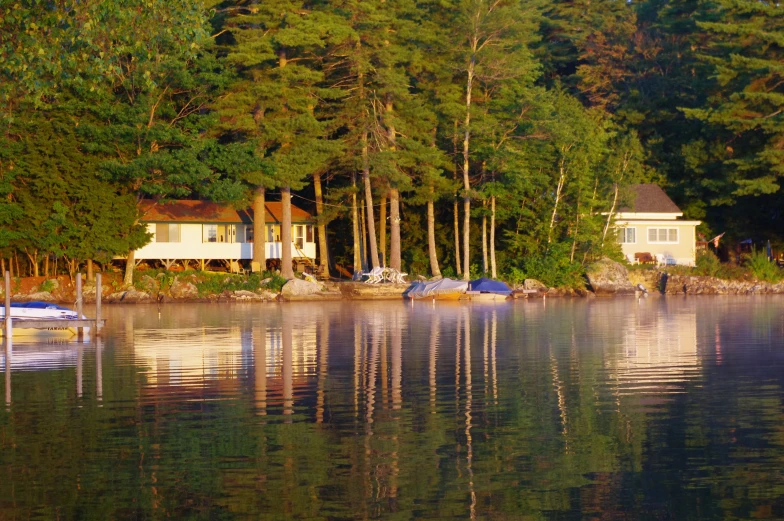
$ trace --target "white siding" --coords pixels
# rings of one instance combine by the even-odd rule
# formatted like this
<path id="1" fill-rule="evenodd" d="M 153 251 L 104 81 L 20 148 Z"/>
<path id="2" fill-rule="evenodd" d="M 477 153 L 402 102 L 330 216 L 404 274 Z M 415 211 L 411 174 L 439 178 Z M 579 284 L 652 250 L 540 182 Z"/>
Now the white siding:
<path id="1" fill-rule="evenodd" d="M 140 260 L 152 259 L 223 260 L 252 260 L 253 243 L 237 242 L 233 243 L 203 242 L 202 233 L 202 224 L 182 223 L 180 230 L 180 242 L 156 242 L 154 236 L 150 243 L 135 251 L 135 259 Z M 266 242 L 266 254 L 268 259 L 281 259 L 282 244 L 278 242 Z M 314 242 L 305 242 L 301 250 L 308 258 L 315 259 L 316 255 L 316 246 Z M 292 242 L 291 247 L 293 258 L 302 257 Z M 148 231 L 153 234 L 155 233 L 155 223 L 147 223 Z M 237 240 L 243 239 L 238 229 Z"/>

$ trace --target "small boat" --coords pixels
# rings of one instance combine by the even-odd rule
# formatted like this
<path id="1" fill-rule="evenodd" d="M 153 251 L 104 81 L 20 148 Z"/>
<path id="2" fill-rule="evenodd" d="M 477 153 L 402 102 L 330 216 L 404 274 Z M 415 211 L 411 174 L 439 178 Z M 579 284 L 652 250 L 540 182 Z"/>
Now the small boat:
<path id="1" fill-rule="evenodd" d="M 444 278 L 433 281 L 427 281 L 414 283 L 405 293 L 408 298 L 416 300 L 428 299 L 433 300 L 459 300 L 465 293 L 468 287 L 468 283 L 464 281 L 459 281 L 448 278 Z"/>
<path id="2" fill-rule="evenodd" d="M 14 335 L 66 336 L 71 336 L 77 333 L 77 328 L 67 326 L 42 328 L 26 328 L 22 325 L 25 321 L 38 320 L 66 321 L 71 320 L 77 320 L 81 318 L 76 311 L 48 302 L 34 301 L 30 302 L 11 302 L 10 312 L 14 327 Z M 0 305 L 0 320 L 5 320 L 5 307 Z M 5 328 L 0 328 L 0 335 L 5 335 Z"/>
<path id="3" fill-rule="evenodd" d="M 464 298 L 474 301 L 500 301 L 505 300 L 511 296 L 512 291 L 507 284 L 503 282 L 482 277 L 482 278 L 474 280 L 470 282 Z"/>

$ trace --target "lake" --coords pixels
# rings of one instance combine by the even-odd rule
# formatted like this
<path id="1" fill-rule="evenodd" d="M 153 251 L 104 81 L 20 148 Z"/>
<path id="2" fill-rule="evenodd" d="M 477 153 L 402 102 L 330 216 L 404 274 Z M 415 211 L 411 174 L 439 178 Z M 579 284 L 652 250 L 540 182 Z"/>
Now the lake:
<path id="1" fill-rule="evenodd" d="M 458 303 L 350 302 L 271 304 L 176 304 L 103 307 L 108 324 L 100 341 L 14 339 L 10 356 L 3 348 L 0 363 L 5 386 L 0 401 L 0 519 L 398 519 L 589 520 L 784 519 L 784 296 L 529 300 L 480 304 Z"/>

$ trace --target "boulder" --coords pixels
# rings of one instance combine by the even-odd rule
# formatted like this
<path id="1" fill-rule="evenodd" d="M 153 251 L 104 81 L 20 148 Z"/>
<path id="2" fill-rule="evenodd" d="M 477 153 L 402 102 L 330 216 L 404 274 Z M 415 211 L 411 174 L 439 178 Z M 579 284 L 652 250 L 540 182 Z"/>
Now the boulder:
<path id="1" fill-rule="evenodd" d="M 96 291 L 96 286 L 94 285 L 84 286 L 83 293 L 83 298 L 85 303 L 95 303 L 97 294 Z M 107 290 L 109 290 L 109 286 L 103 285 L 102 288 L 102 296 L 107 294 Z"/>
<path id="2" fill-rule="evenodd" d="M 141 278 L 139 285 L 141 289 L 148 293 L 152 294 L 158 292 L 160 287 L 157 279 L 145 274 Z"/>
<path id="3" fill-rule="evenodd" d="M 663 292 L 665 273 L 656 269 L 641 269 L 639 270 L 633 270 L 629 272 L 629 280 L 635 288 L 639 283 L 650 293 L 659 292 Z"/>
<path id="4" fill-rule="evenodd" d="M 37 301 L 54 302 L 58 300 L 49 292 L 39 291 L 40 292 L 29 293 L 31 294 L 21 295 L 15 296 L 15 300 L 26 301 Z"/>
<path id="5" fill-rule="evenodd" d="M 608 258 L 604 258 L 590 265 L 587 270 L 587 275 L 589 283 L 596 296 L 629 295 L 635 295 L 635 287 L 629 280 L 628 270 L 623 265 Z"/>
<path id="6" fill-rule="evenodd" d="M 237 301 L 244 302 L 255 302 L 268 301 L 277 299 L 277 294 L 267 291 L 262 291 L 258 293 L 245 290 L 237 290 L 232 293 L 230 298 Z"/>
<path id="7" fill-rule="evenodd" d="M 542 292 L 546 292 L 548 289 L 546 285 L 539 281 L 535 279 L 525 279 L 523 283 L 523 290 L 534 290 Z"/>
<path id="8" fill-rule="evenodd" d="M 198 288 L 191 282 L 177 278 L 176 278 L 169 289 L 169 295 L 174 298 L 179 299 L 187 299 L 198 298 L 199 294 Z"/>
<path id="9" fill-rule="evenodd" d="M 107 302 L 120 303 L 130 303 L 147 302 L 151 300 L 150 294 L 131 289 L 133 290 L 123 291 L 110 294 L 107 298 Z"/>
<path id="10" fill-rule="evenodd" d="M 285 297 L 296 297 L 313 295 L 321 293 L 322 288 L 319 284 L 298 279 L 295 278 L 288 281 L 283 287 L 280 294 Z"/>

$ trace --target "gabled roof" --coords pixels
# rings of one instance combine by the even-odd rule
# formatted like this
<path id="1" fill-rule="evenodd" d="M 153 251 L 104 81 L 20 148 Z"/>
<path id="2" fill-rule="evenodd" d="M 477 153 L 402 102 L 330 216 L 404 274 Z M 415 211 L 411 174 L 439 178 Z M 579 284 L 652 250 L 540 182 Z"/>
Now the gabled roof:
<path id="1" fill-rule="evenodd" d="M 231 207 L 218 203 L 194 200 L 181 200 L 157 204 L 151 201 L 145 201 L 141 202 L 142 222 L 214 223 L 239 224 L 252 224 L 254 216 L 253 209 L 236 210 Z M 269 224 L 280 223 L 282 216 L 282 202 L 266 202 L 265 222 Z M 292 223 L 300 223 L 311 222 L 312 218 L 310 214 L 291 204 Z"/>
<path id="2" fill-rule="evenodd" d="M 630 213 L 676 213 L 680 214 L 681 210 L 675 204 L 659 186 L 654 184 L 637 184 L 629 187 L 633 199 L 631 203 L 631 207 L 622 207 L 619 212 Z"/>

